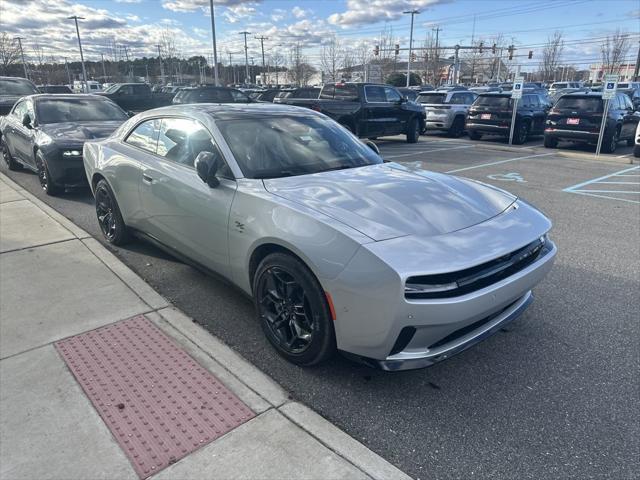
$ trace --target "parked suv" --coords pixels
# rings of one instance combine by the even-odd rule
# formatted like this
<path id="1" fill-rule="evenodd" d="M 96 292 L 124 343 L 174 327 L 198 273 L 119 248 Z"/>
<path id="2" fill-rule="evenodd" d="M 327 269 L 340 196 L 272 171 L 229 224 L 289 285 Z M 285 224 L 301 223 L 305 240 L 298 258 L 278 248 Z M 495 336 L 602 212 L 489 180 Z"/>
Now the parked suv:
<path id="1" fill-rule="evenodd" d="M 447 91 L 439 90 L 427 92 L 421 92 L 418 97 L 417 102 L 424 106 L 426 115 L 426 130 L 443 130 L 453 137 L 457 137 L 461 136 L 465 128 L 465 120 L 471 105 L 477 97 L 476 93 L 469 91 L 463 91 L 451 90 Z"/>
<path id="2" fill-rule="evenodd" d="M 30 81 L 24 78 L 18 77 L 8 77 L 0 76 L 0 117 L 8 114 L 18 99 L 23 96 L 39 93 L 35 85 Z"/>
<path id="3" fill-rule="evenodd" d="M 469 136 L 472 140 L 479 140 L 483 134 L 509 136 L 513 109 L 513 100 L 510 93 L 486 93 L 478 96 L 469 110 L 466 125 Z M 523 144 L 530 135 L 540 135 L 544 133 L 546 116 L 549 106 L 545 95 L 537 93 L 525 93 L 518 103 L 513 138 L 513 144 Z"/>
<path id="4" fill-rule="evenodd" d="M 548 149 L 557 147 L 559 139 L 582 143 L 597 143 L 602 120 L 603 108 L 602 92 L 590 92 L 569 94 L 562 96 L 549 113 L 544 134 L 544 144 Z M 637 126 L 640 121 L 640 113 L 634 110 L 633 104 L 626 94 L 618 92 L 615 97 L 610 100 L 601 150 L 605 153 L 610 153 L 614 152 L 619 141 L 626 140 L 629 147 L 634 145 L 634 137 Z"/>
<path id="5" fill-rule="evenodd" d="M 549 90 L 549 95 L 553 95 L 556 91 L 569 88 L 578 89 L 580 89 L 584 86 L 579 82 L 570 82 L 566 81 L 568 82 L 555 82 L 550 85 Z"/>
<path id="6" fill-rule="evenodd" d="M 635 143 L 633 152 L 634 156 L 634 157 L 639 158 L 640 156 L 640 123 L 637 124 L 635 135 Z"/>
<path id="7" fill-rule="evenodd" d="M 252 101 L 247 94 L 236 89 L 224 87 L 208 86 L 203 87 L 187 88 L 178 92 L 174 97 L 172 103 L 177 104 L 210 103 L 251 103 Z"/>

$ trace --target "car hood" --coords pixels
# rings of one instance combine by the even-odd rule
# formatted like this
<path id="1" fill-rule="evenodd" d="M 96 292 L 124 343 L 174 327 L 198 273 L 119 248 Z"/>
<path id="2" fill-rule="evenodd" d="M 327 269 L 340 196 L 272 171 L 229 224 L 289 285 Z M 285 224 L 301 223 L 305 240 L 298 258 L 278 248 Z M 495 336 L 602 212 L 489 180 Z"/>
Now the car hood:
<path id="1" fill-rule="evenodd" d="M 70 122 L 66 123 L 46 124 L 38 126 L 40 130 L 45 133 L 55 141 L 60 141 L 65 142 L 76 141 L 83 142 L 87 140 L 99 139 L 107 137 L 126 120 L 118 120 L 116 121 Z"/>
<path id="2" fill-rule="evenodd" d="M 472 226 L 485 221 L 501 213 L 515 201 L 516 197 L 501 190 L 478 182 L 438 173 L 408 167 L 393 163 L 306 175 L 264 180 L 265 188 L 273 194 L 307 206 L 355 229 L 376 241 L 409 235 L 415 235 L 425 237 L 445 234 Z"/>

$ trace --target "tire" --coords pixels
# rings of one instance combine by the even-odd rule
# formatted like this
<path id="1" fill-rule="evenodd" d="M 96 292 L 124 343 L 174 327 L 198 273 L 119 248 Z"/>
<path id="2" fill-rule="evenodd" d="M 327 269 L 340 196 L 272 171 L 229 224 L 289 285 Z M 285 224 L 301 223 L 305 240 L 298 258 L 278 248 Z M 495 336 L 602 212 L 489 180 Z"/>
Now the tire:
<path id="1" fill-rule="evenodd" d="M 4 137 L 0 137 L 0 142 L 2 150 L 2 154 L 5 162 L 9 170 L 14 171 L 18 171 L 22 169 L 22 165 L 14 160 L 9 150 L 9 148 L 4 139 Z"/>
<path id="2" fill-rule="evenodd" d="M 54 183 L 52 179 L 45 159 L 41 152 L 37 150 L 36 155 L 36 163 L 38 178 L 42 189 L 47 195 L 52 196 L 56 196 L 64 192 L 64 187 L 61 186 Z"/>
<path id="3" fill-rule="evenodd" d="M 619 136 L 620 132 L 616 129 L 612 134 L 606 135 L 603 139 L 601 150 L 604 153 L 614 153 L 617 147 L 617 144 L 619 140 Z"/>
<path id="4" fill-rule="evenodd" d="M 479 133 L 479 132 L 472 130 L 470 131 L 469 132 L 469 138 L 472 140 L 479 140 L 482 138 L 482 134 Z"/>
<path id="5" fill-rule="evenodd" d="M 99 225 L 104 238 L 110 243 L 116 245 L 122 245 L 126 243 L 130 240 L 130 233 L 128 228 L 124 222 L 118 205 L 114 195 L 109 185 L 103 178 L 98 183 L 95 190 L 96 213 Z"/>
<path id="6" fill-rule="evenodd" d="M 513 137 L 513 144 L 519 145 L 523 144 L 527 141 L 530 131 L 530 123 L 526 121 L 522 121 L 524 122 L 517 123 L 516 126 Z"/>
<path id="7" fill-rule="evenodd" d="M 421 131 L 420 123 L 416 117 L 413 117 L 408 123 L 407 128 L 406 139 L 407 143 L 417 143 L 419 139 Z"/>
<path id="8" fill-rule="evenodd" d="M 458 115 L 454 120 L 451 126 L 448 131 L 448 136 L 455 138 L 459 138 L 464 133 L 465 122 L 464 117 Z"/>
<path id="9" fill-rule="evenodd" d="M 547 148 L 557 148 L 558 144 L 558 139 L 547 135 L 545 135 L 544 138 L 544 147 Z"/>
<path id="10" fill-rule="evenodd" d="M 318 364 L 331 358 L 336 352 L 335 334 L 331 312 L 322 287 L 309 269 L 300 261 L 291 255 L 284 253 L 273 253 L 264 258 L 258 266 L 253 281 L 254 302 L 261 326 L 267 338 L 279 354 L 292 363 L 302 366 L 310 366 Z"/>
<path id="11" fill-rule="evenodd" d="M 627 139 L 626 143 L 627 147 L 634 147 L 635 145 L 635 140 L 632 138 L 628 139 Z"/>
<path id="12" fill-rule="evenodd" d="M 640 144 L 635 144 L 633 151 L 633 153 L 634 157 L 639 158 L 640 158 Z"/>

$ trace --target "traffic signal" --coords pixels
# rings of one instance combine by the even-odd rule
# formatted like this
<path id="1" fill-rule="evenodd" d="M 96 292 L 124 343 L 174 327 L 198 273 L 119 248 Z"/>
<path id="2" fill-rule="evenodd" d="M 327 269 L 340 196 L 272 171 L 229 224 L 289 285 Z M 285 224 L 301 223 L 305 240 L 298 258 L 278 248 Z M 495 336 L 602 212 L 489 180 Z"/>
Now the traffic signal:
<path id="1" fill-rule="evenodd" d="M 528 58 L 531 59 L 532 59 L 533 53 L 533 52 L 531 49 L 528 54 Z"/>
<path id="2" fill-rule="evenodd" d="M 510 60 L 514 59 L 513 58 L 514 49 L 513 45 L 510 45 L 508 48 L 509 55 L 508 58 Z"/>
<path id="3" fill-rule="evenodd" d="M 492 47 L 492 53 L 495 54 L 496 52 L 497 45 L 494 43 Z"/>
<path id="4" fill-rule="evenodd" d="M 395 55 L 399 55 L 400 51 L 400 46 L 399 44 L 395 44 Z"/>
<path id="5" fill-rule="evenodd" d="M 379 47 L 377 44 L 374 48 L 374 55 L 377 56 L 379 55 Z"/>
<path id="6" fill-rule="evenodd" d="M 417 54 L 413 53 L 411 55 L 411 61 L 414 62 L 416 61 L 416 55 Z"/>
<path id="7" fill-rule="evenodd" d="M 480 42 L 479 45 L 479 53 L 481 53 L 482 55 L 483 51 L 483 42 Z"/>

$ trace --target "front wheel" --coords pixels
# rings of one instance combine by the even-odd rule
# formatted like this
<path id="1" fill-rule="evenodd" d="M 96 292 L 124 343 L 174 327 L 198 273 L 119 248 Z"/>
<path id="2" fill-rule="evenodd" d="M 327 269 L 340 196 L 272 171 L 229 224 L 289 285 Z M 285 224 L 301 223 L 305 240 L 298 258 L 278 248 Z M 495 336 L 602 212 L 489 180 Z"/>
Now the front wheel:
<path id="1" fill-rule="evenodd" d="M 406 139 L 407 143 L 417 143 L 419 139 L 421 130 L 420 123 L 417 118 L 413 117 L 409 122 L 407 126 L 407 130 Z"/>
<path id="2" fill-rule="evenodd" d="M 102 234 L 107 241 L 115 245 L 121 245 L 127 242 L 130 237 L 128 229 L 124 222 L 118 205 L 114 195 L 108 183 L 103 179 L 98 182 L 95 191 L 96 214 Z"/>
<path id="3" fill-rule="evenodd" d="M 458 138 L 464 133 L 465 122 L 464 118 L 459 116 L 455 118 L 448 132 L 449 137 Z"/>
<path id="4" fill-rule="evenodd" d="M 619 140 L 620 131 L 616 130 L 611 134 L 604 137 L 603 140 L 601 149 L 603 153 L 614 153 L 617 147 Z"/>
<path id="5" fill-rule="evenodd" d="M 290 255 L 283 253 L 273 253 L 264 258 L 257 269 L 253 282 L 254 299 L 260 323 L 267 338 L 279 354 L 292 363 L 303 366 L 311 366 L 329 359 L 336 351 L 335 335 L 331 313 L 324 291 L 312 273 L 302 262 Z"/>
<path id="6" fill-rule="evenodd" d="M 516 125 L 513 139 L 513 143 L 519 145 L 525 143 L 529 135 L 530 125 L 528 122 L 522 122 Z"/>
<path id="7" fill-rule="evenodd" d="M 640 144 L 635 144 L 633 152 L 634 157 L 639 158 L 640 158 Z"/>
<path id="8" fill-rule="evenodd" d="M 44 157 L 39 150 L 36 154 L 36 163 L 38 178 L 42 189 L 46 194 L 50 196 L 54 196 L 58 195 L 63 192 L 64 188 L 62 186 L 55 184 L 51 177 L 46 161 Z"/>

